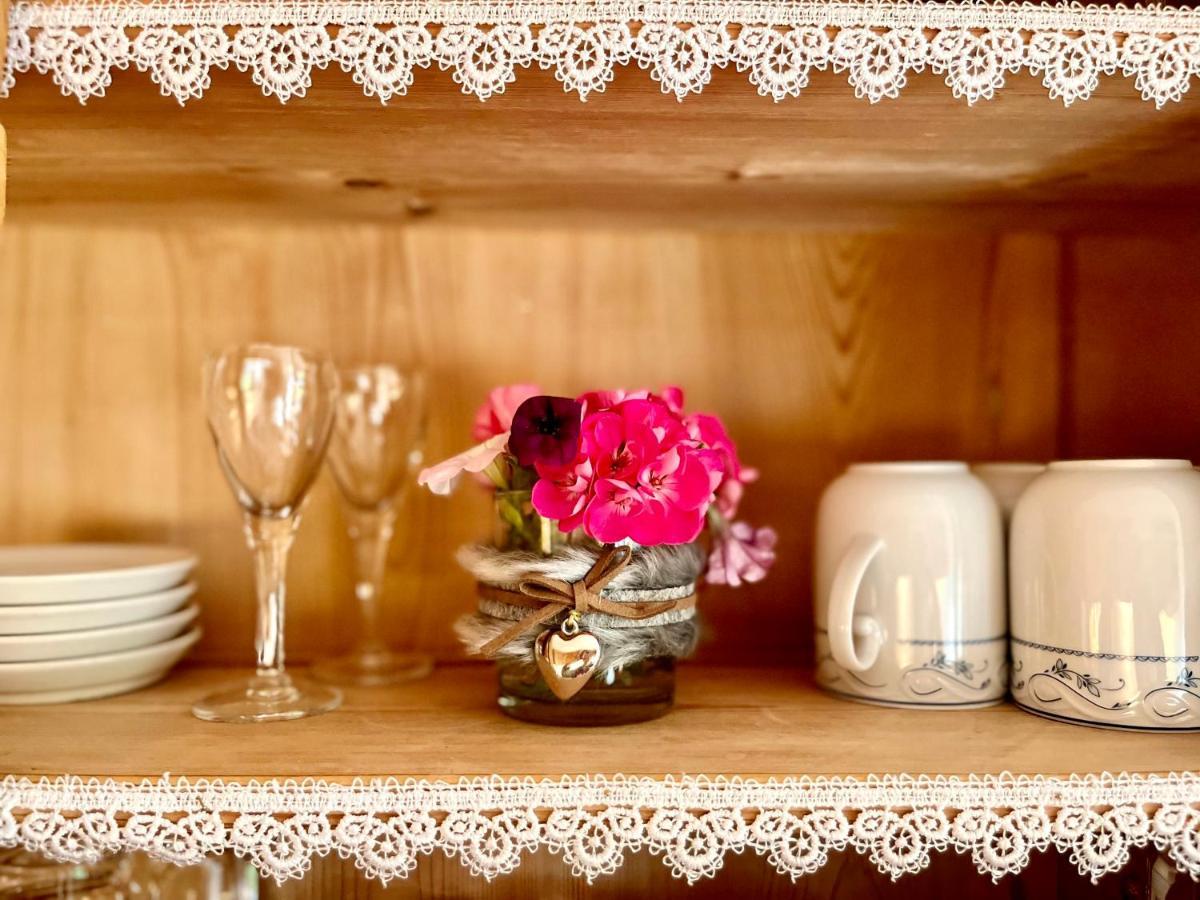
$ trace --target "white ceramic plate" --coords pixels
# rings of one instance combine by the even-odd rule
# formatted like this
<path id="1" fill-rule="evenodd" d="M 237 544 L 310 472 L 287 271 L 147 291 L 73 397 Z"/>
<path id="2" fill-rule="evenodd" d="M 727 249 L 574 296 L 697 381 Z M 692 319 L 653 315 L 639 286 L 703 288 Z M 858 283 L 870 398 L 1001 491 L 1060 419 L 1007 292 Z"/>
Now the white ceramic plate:
<path id="1" fill-rule="evenodd" d="M 199 611 L 195 604 L 173 613 L 140 622 L 103 628 L 45 634 L 0 636 L 0 663 L 52 660 L 111 653 L 157 644 L 179 635 L 193 622 Z"/>
<path id="2" fill-rule="evenodd" d="M 200 628 L 194 628 L 185 634 L 165 642 L 146 647 L 114 653 L 60 660 L 0 664 L 0 705 L 51 703 L 69 702 L 125 692 L 160 679 L 181 659 L 202 634 Z"/>
<path id="3" fill-rule="evenodd" d="M 196 563 L 196 555 L 186 550 L 168 546 L 125 544 L 67 544 L 46 545 L 14 545 L 0 548 L 0 605 L 30 605 L 99 600 L 158 592 L 182 583 Z"/>
<path id="4" fill-rule="evenodd" d="M 178 610 L 197 589 L 193 582 L 163 592 L 119 599 L 70 604 L 51 604 L 40 606 L 0 606 L 0 635 L 23 635 L 57 633 L 109 627 L 159 617 Z"/>

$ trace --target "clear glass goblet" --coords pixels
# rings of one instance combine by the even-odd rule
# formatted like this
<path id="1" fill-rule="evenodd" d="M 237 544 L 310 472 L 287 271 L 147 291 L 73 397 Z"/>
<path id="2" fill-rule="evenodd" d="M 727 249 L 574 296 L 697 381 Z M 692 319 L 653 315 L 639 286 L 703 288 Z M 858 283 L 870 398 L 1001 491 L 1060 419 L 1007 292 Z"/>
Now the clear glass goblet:
<path id="1" fill-rule="evenodd" d="M 341 692 L 326 686 L 295 681 L 284 671 L 284 636 L 285 582 L 288 553 L 299 525 L 301 504 L 320 469 L 331 432 L 338 389 L 337 371 L 327 356 L 302 349 L 264 344 L 247 344 L 206 359 L 203 377 L 206 415 L 222 469 L 244 513 L 245 534 L 254 556 L 257 597 L 256 674 L 247 683 L 211 694 L 193 705 L 193 714 L 204 720 L 241 723 L 286 720 L 328 712 L 341 704 Z"/>
<path id="2" fill-rule="evenodd" d="M 388 551 L 401 501 L 420 463 L 425 427 L 425 378 L 421 371 L 403 371 L 389 365 L 368 365 L 341 369 L 341 386 L 329 456 L 330 466 L 341 492 L 356 564 L 355 591 L 361 625 L 356 645 L 350 654 L 318 662 L 313 669 L 314 676 L 340 685 L 377 686 L 424 677 L 433 669 L 430 656 L 390 651 L 380 634 L 379 607 Z"/>

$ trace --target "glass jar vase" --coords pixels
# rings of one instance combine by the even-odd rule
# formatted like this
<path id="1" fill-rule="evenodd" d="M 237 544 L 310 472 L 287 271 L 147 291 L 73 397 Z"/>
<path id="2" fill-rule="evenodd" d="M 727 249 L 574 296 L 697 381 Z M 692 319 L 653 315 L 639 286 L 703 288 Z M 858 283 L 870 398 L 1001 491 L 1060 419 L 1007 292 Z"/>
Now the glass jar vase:
<path id="1" fill-rule="evenodd" d="M 568 536 L 559 531 L 556 521 L 541 516 L 533 507 L 531 490 L 497 490 L 494 495 L 493 506 L 495 514 L 492 540 L 495 547 L 503 551 L 526 551 L 548 556 L 558 547 L 567 543 Z"/>
<path id="2" fill-rule="evenodd" d="M 567 726 L 599 726 L 628 724 L 650 720 L 666 714 L 673 706 L 675 682 L 675 659 L 669 656 L 648 658 L 628 666 L 599 673 L 570 700 L 562 701 L 552 693 L 535 665 L 524 661 L 504 660 L 498 662 L 498 705 L 505 714 L 513 718 L 537 724 Z"/>
<path id="3" fill-rule="evenodd" d="M 550 725 L 618 725 L 649 720 L 665 714 L 674 704 L 674 657 L 664 656 L 650 658 L 616 669 L 600 672 L 570 700 L 562 701 L 552 693 L 532 659 L 498 661 L 498 705 L 504 713 L 519 720 Z M 556 549 L 571 543 L 572 536 L 561 532 L 556 521 L 544 518 L 533 508 L 531 491 L 527 490 L 496 491 L 494 499 L 495 521 L 492 544 L 500 550 L 530 552 L 549 557 Z M 556 627 L 552 621 L 545 627 Z"/>

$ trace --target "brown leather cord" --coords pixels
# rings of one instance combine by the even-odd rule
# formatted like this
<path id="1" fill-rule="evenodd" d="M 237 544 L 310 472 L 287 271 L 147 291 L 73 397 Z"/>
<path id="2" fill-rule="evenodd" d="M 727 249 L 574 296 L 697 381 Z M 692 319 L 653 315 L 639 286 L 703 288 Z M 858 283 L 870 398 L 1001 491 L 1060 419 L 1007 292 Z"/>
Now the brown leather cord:
<path id="1" fill-rule="evenodd" d="M 572 610 L 582 615 L 592 611 L 632 620 L 644 619 L 686 606 L 682 600 L 692 601 L 691 597 L 680 600 L 649 601 L 622 603 L 601 597 L 601 590 L 629 564 L 633 550 L 626 546 L 607 546 L 583 578 L 575 582 L 568 582 L 539 575 L 530 575 L 519 583 L 518 592 L 487 585 L 479 585 L 480 595 L 520 606 L 530 606 L 533 611 L 514 623 L 480 648 L 481 655 L 492 658 L 499 649 L 526 632 L 548 621 L 565 610 Z"/>

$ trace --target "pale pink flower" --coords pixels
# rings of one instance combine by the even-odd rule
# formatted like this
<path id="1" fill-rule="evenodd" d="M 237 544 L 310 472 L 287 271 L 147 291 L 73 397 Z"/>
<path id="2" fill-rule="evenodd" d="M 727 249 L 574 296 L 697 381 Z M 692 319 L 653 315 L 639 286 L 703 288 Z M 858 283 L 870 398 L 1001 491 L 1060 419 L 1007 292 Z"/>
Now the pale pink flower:
<path id="1" fill-rule="evenodd" d="M 714 545 L 708 561 L 707 582 L 714 584 L 722 584 L 738 588 L 743 582 L 751 583 L 763 580 L 775 559 L 776 532 L 770 528 L 755 529 L 746 522 L 735 522 L 727 527 L 722 534 L 714 535 Z"/>
<path id="2" fill-rule="evenodd" d="M 514 414 L 519 406 L 526 400 L 544 393 L 539 387 L 530 383 L 496 387 L 489 392 L 487 400 L 477 411 L 473 422 L 472 435 L 474 439 L 481 442 L 502 433 L 506 433 L 510 430 Z"/>
<path id="3" fill-rule="evenodd" d="M 759 476 L 758 469 L 742 466 L 736 476 L 723 478 L 716 489 L 716 499 L 715 504 L 718 510 L 724 518 L 731 519 L 735 517 L 744 492 L 744 485 L 756 481 Z"/>
<path id="4" fill-rule="evenodd" d="M 452 491 L 459 476 L 464 472 L 475 474 L 480 473 L 487 469 L 506 449 L 509 436 L 507 431 L 493 436 L 468 450 L 425 469 L 419 473 L 418 484 L 429 488 L 434 494 L 447 495 Z"/>

